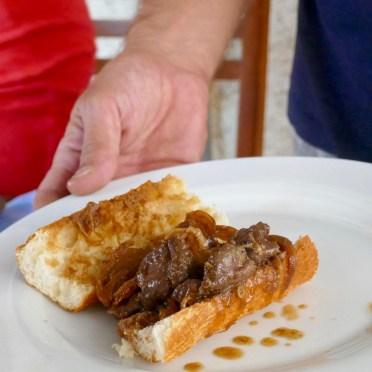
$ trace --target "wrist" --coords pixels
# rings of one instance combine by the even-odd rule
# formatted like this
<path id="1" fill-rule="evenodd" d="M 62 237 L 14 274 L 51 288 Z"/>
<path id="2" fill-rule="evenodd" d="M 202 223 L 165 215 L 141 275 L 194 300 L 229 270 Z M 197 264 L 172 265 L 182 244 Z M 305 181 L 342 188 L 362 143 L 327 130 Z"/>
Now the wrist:
<path id="1" fill-rule="evenodd" d="M 192 38 L 188 38 L 183 35 L 178 36 L 176 33 L 172 33 L 171 30 L 162 32 L 155 32 L 140 25 L 135 25 L 132 29 L 128 36 L 126 46 L 123 55 L 138 54 L 147 55 L 157 59 L 164 60 L 171 64 L 188 72 L 192 73 L 209 82 L 212 78 L 220 60 L 198 45 L 198 41 L 194 41 Z"/>

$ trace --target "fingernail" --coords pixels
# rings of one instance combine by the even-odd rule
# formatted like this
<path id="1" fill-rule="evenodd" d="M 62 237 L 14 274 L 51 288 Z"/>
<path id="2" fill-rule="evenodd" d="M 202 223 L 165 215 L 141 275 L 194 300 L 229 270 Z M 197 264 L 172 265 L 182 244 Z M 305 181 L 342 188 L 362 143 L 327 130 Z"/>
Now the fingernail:
<path id="1" fill-rule="evenodd" d="M 93 169 L 91 166 L 88 166 L 80 168 L 68 182 L 67 184 L 68 186 L 72 183 L 73 183 L 79 178 L 84 177 L 92 173 Z"/>

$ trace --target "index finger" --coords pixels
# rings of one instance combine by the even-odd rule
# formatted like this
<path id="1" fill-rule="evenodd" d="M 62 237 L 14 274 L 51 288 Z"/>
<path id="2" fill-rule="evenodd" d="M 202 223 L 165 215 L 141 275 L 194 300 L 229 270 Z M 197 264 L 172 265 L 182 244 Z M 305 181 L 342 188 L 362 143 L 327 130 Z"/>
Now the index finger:
<path id="1" fill-rule="evenodd" d="M 68 194 L 67 182 L 77 170 L 79 165 L 81 140 L 81 130 L 76 127 L 68 126 L 64 137 L 59 144 L 54 157 L 52 165 L 36 191 L 36 195 L 34 201 L 34 208 L 40 208 Z"/>

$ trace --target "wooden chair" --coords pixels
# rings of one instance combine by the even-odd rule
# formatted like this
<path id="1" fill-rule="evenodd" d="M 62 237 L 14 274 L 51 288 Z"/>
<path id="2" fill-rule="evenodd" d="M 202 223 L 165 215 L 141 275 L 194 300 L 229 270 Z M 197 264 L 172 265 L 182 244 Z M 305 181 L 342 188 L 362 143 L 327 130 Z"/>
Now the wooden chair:
<path id="1" fill-rule="evenodd" d="M 250 6 L 247 13 L 236 33 L 235 38 L 241 39 L 242 51 L 242 56 L 241 60 L 223 60 L 215 75 L 215 79 L 238 80 L 240 84 L 239 118 L 238 131 L 237 157 L 250 156 L 257 156 L 262 155 L 264 115 L 265 107 L 265 87 L 268 44 L 268 32 L 270 0 L 250 0 Z M 106 21 L 99 20 L 94 22 L 97 36 L 124 36 L 128 30 L 131 21 Z M 97 59 L 97 70 L 98 72 L 107 61 L 103 59 Z"/>

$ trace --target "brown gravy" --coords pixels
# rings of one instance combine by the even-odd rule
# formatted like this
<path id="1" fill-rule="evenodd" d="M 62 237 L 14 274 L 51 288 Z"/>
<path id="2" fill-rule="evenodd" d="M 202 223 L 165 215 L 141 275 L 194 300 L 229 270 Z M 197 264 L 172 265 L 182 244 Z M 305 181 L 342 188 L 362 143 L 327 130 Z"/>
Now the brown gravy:
<path id="1" fill-rule="evenodd" d="M 202 370 L 204 366 L 203 365 L 202 363 L 198 362 L 191 362 L 186 364 L 185 364 L 183 368 L 185 371 L 194 372 L 198 372 Z"/>
<path id="2" fill-rule="evenodd" d="M 250 324 L 248 325 L 255 326 L 259 323 L 257 322 L 259 321 L 253 320 L 248 323 Z"/>
<path id="3" fill-rule="evenodd" d="M 262 339 L 261 339 L 260 343 L 262 343 L 260 344 L 267 347 L 271 347 L 274 346 L 278 344 L 278 341 L 275 339 L 271 337 L 266 337 Z"/>
<path id="4" fill-rule="evenodd" d="M 278 337 L 282 337 L 288 340 L 296 340 L 301 338 L 305 335 L 304 334 L 302 331 L 295 329 L 284 327 L 274 329 L 271 333 L 272 335 Z"/>
<path id="5" fill-rule="evenodd" d="M 263 317 L 269 319 L 267 318 L 272 318 L 276 317 L 276 314 L 274 312 L 270 311 L 266 312 L 263 314 Z"/>
<path id="6" fill-rule="evenodd" d="M 241 358 L 244 354 L 244 352 L 240 349 L 235 347 L 225 346 L 223 347 L 219 347 L 213 350 L 213 354 L 218 357 L 225 359 L 234 360 L 232 359 L 237 359 Z"/>
<path id="7" fill-rule="evenodd" d="M 294 320 L 298 318 L 298 313 L 297 308 L 290 304 L 286 304 L 288 305 L 283 306 L 281 314 L 284 317 L 288 320 Z"/>
<path id="8" fill-rule="evenodd" d="M 235 344 L 242 345 L 250 345 L 254 343 L 254 339 L 252 337 L 246 336 L 237 336 L 232 339 L 232 340 Z"/>

